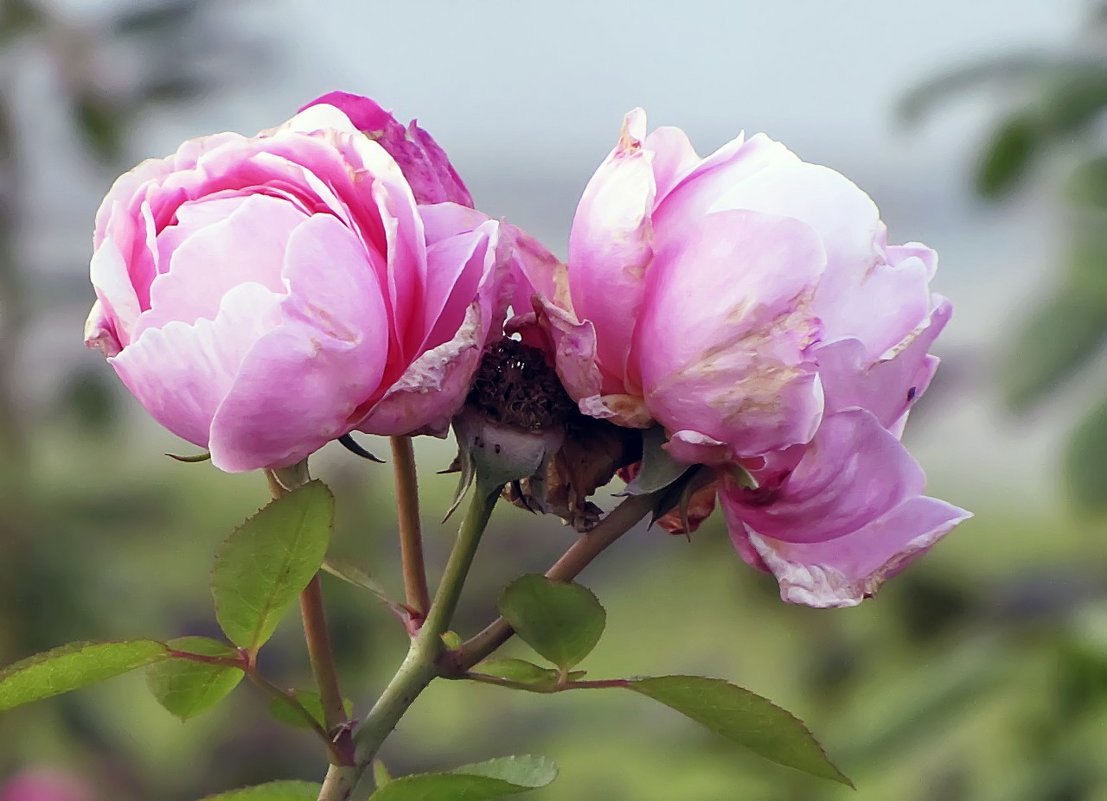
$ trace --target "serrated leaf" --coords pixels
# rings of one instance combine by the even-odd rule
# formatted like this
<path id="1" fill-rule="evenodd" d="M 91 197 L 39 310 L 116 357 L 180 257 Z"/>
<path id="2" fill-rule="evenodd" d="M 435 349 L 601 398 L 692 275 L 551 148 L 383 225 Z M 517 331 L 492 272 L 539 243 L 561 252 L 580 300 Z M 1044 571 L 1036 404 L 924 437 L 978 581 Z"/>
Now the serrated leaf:
<path id="1" fill-rule="evenodd" d="M 314 783 L 299 781 L 276 781 L 260 785 L 238 789 L 206 797 L 201 801 L 316 801 L 322 786 Z"/>
<path id="2" fill-rule="evenodd" d="M 152 640 L 134 640 L 118 642 L 98 643 L 83 642 L 73 643 L 41 653 L 15 663 L 0 671 L 0 711 L 81 688 L 150 664 L 168 657 L 168 650 L 163 643 Z"/>
<path id="3" fill-rule="evenodd" d="M 822 748 L 804 724 L 790 713 L 763 697 L 722 680 L 693 676 L 668 676 L 633 680 L 627 685 L 628 689 L 651 698 L 681 713 L 711 730 L 743 746 L 769 760 L 816 776 L 853 786 L 849 779 L 830 762 Z"/>
<path id="4" fill-rule="evenodd" d="M 660 426 L 655 426 L 642 432 L 642 459 L 637 474 L 624 490 L 625 495 L 639 495 L 657 492 L 671 485 L 692 469 L 689 465 L 678 462 L 672 458 L 663 446 L 667 440 L 665 430 Z"/>
<path id="5" fill-rule="evenodd" d="M 274 697 L 267 706 L 269 712 L 277 721 L 299 728 L 309 728 L 310 724 L 303 716 L 299 710 L 283 697 Z M 293 690 L 292 694 L 302 707 L 320 727 L 325 727 L 325 718 L 323 710 L 321 697 L 318 692 L 307 690 Z M 352 714 L 353 706 L 349 699 L 343 699 L 344 712 L 348 717 Z"/>
<path id="6" fill-rule="evenodd" d="M 557 582 L 540 575 L 532 574 L 520 577 L 505 588 L 499 599 L 500 612 L 520 637 L 537 652 L 563 670 L 572 668 L 588 655 L 599 641 L 606 623 L 606 612 L 594 594 L 582 585 L 569 582 Z"/>
<path id="7" fill-rule="evenodd" d="M 147 686 L 161 705 L 171 713 L 182 720 L 186 720 L 215 705 L 233 690 L 243 678 L 244 672 L 239 668 L 193 661 L 183 658 L 176 657 L 148 666 L 146 670 Z M 204 637 L 185 637 L 170 641 L 166 644 L 173 650 L 205 656 L 236 657 L 238 652 L 224 643 Z"/>
<path id="8" fill-rule="evenodd" d="M 1005 366 L 1005 388 L 1009 403 L 1016 408 L 1029 407 L 1055 389 L 1058 383 L 1069 376 L 1096 353 L 1107 337 L 1107 302 L 1089 292 L 1066 289 L 1033 310 L 1017 332 Z"/>
<path id="9" fill-rule="evenodd" d="M 241 647 L 255 651 L 271 637 L 281 617 L 321 567 L 333 527 L 334 497 L 320 481 L 311 481 L 270 503 L 231 534 L 217 554 L 211 577 L 211 586 L 218 622 L 230 640 Z"/>
<path id="10" fill-rule="evenodd" d="M 1076 501 L 1090 511 L 1099 512 L 1107 511 L 1107 403 L 1103 403 L 1094 409 L 1076 428 L 1070 435 L 1065 454 L 1065 472 L 1069 489 Z"/>
<path id="11" fill-rule="evenodd" d="M 447 773 L 416 774 L 393 779 L 373 793 L 369 801 L 490 801 L 546 786 L 557 777 L 557 768 L 550 760 L 540 757 L 520 756 L 494 759 L 461 767 Z"/>

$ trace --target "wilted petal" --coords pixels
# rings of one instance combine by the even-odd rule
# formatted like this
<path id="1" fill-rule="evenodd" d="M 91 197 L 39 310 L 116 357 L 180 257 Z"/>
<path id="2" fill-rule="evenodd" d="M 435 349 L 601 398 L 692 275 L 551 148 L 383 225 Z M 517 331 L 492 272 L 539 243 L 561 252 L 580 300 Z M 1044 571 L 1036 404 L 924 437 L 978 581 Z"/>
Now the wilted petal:
<path id="1" fill-rule="evenodd" d="M 817 607 L 854 606 L 875 594 L 884 581 L 894 576 L 958 524 L 973 516 L 964 510 L 939 500 L 927 497 L 914 497 L 856 531 L 831 541 L 811 543 L 791 543 L 764 537 L 741 525 L 740 521 L 728 521 L 732 538 L 741 555 L 750 563 L 772 572 L 779 582 L 782 600 Z"/>

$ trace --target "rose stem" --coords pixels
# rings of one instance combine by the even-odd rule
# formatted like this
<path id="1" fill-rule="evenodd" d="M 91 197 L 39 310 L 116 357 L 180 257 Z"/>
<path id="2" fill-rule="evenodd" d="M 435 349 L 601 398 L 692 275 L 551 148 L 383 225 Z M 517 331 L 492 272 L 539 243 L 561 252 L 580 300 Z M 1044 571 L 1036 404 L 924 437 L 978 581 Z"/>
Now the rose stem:
<path id="1" fill-rule="evenodd" d="M 426 614 L 430 606 L 430 600 L 424 560 L 419 509 L 417 474 L 411 436 L 392 436 L 390 440 L 394 470 L 402 567 L 406 604 L 421 616 Z"/>
<path id="2" fill-rule="evenodd" d="M 652 495 L 636 495 L 628 497 L 606 516 L 595 528 L 579 537 L 576 541 L 545 574 L 550 579 L 565 581 L 573 579 L 598 555 L 636 525 L 639 521 L 653 510 L 657 499 Z M 514 632 L 506 620 L 500 617 L 462 645 L 455 662 L 460 673 L 466 671 L 485 658 L 511 638 Z"/>
<path id="3" fill-rule="evenodd" d="M 300 607 L 307 650 L 314 677 L 319 691 L 326 731 L 334 740 L 335 747 L 329 754 L 329 758 L 345 765 L 352 765 L 352 739 L 345 726 L 347 718 L 335 666 L 325 614 L 320 578 L 318 572 L 300 594 Z M 283 470 L 266 471 L 273 497 L 277 499 L 309 479 L 305 463 Z"/>

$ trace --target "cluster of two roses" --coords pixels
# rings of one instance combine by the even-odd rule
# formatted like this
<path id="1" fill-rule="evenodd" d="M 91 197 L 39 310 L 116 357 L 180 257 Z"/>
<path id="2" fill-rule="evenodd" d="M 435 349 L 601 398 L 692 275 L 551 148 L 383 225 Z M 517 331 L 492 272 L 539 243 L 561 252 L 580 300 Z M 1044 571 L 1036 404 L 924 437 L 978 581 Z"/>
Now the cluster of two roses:
<path id="1" fill-rule="evenodd" d="M 629 427 L 663 426 L 675 460 L 716 467 L 716 488 L 734 544 L 745 561 L 776 574 L 785 600 L 820 606 L 853 605 L 969 515 L 924 494 L 924 474 L 898 440 L 910 408 L 928 386 L 938 362 L 927 350 L 950 317 L 950 303 L 928 290 L 936 265 L 935 252 L 919 244 L 889 246 L 875 205 L 861 190 L 833 170 L 806 163 L 767 137 L 738 138 L 702 159 L 679 128 L 661 128 L 647 135 L 643 111 L 627 114 L 618 144 L 588 184 L 573 223 L 567 266 L 518 229 L 477 212 L 463 183 L 434 139 L 413 123 L 405 127 L 368 98 L 336 92 L 318 99 L 281 127 L 250 137 L 227 133 L 187 141 L 171 158 L 146 161 L 114 183 L 97 216 L 91 272 L 98 299 L 87 323 L 86 342 L 102 350 L 131 393 L 170 431 L 210 451 L 214 464 L 227 472 L 288 466 L 353 430 L 386 435 L 444 432 L 464 400 L 485 347 L 502 337 L 509 308 L 512 328 L 542 346 L 581 413 Z"/>

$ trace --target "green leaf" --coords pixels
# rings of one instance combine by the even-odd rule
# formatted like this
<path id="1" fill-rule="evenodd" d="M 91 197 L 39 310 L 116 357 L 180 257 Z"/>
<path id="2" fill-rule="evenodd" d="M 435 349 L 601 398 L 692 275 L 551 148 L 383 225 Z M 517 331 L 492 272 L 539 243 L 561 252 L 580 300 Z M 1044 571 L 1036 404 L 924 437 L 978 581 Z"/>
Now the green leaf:
<path id="1" fill-rule="evenodd" d="M 81 688 L 150 664 L 168 657 L 168 650 L 163 643 L 151 640 L 134 640 L 119 642 L 97 643 L 81 642 L 69 644 L 28 658 L 11 665 L 0 672 L 0 711 Z"/>
<path id="2" fill-rule="evenodd" d="M 271 637 L 281 617 L 321 567 L 333 527 L 334 498 L 325 485 L 318 481 L 312 481 L 273 501 L 232 533 L 217 554 L 211 577 L 211 586 L 218 622 L 230 640 L 241 647 L 255 651 Z"/>
<path id="3" fill-rule="evenodd" d="M 147 685 L 160 704 L 171 713 L 183 720 L 187 720 L 219 702 L 237 686 L 244 676 L 243 669 L 189 660 L 184 658 L 175 657 L 149 666 L 146 670 Z M 166 643 L 172 650 L 205 656 L 226 657 L 234 658 L 238 655 L 235 650 L 224 643 L 204 637 L 184 637 Z"/>
<path id="4" fill-rule="evenodd" d="M 276 781 L 260 785 L 238 789 L 215 795 L 205 797 L 202 801 L 316 801 L 322 786 L 314 783 L 299 781 Z"/>
<path id="5" fill-rule="evenodd" d="M 550 760 L 540 757 L 521 756 L 496 759 L 461 767 L 447 773 L 417 774 L 393 779 L 371 795 L 370 801 L 489 801 L 546 786 L 557 777 L 557 768 Z"/>
<path id="6" fill-rule="evenodd" d="M 667 439 L 665 431 L 661 426 L 655 426 L 642 432 L 642 458 L 637 475 L 625 488 L 624 495 L 639 495 L 657 492 L 673 484 L 692 468 L 673 459 L 663 447 Z"/>
<path id="7" fill-rule="evenodd" d="M 538 653 L 565 671 L 577 664 L 593 650 L 603 632 L 606 621 L 605 610 L 591 591 L 579 584 L 553 581 L 544 576 L 532 574 L 523 576 L 511 583 L 502 593 L 499 600 L 500 612 L 520 637 Z"/>
<path id="8" fill-rule="evenodd" d="M 1032 311 L 1018 332 L 1006 360 L 1004 380 L 1008 402 L 1015 408 L 1025 408 L 1031 406 L 1056 389 L 1057 384 L 1075 371 L 1096 353 L 1107 337 L 1107 302 L 1090 292 L 1065 289 Z"/>
<path id="9" fill-rule="evenodd" d="M 384 762 L 379 759 L 374 759 L 371 764 L 371 769 L 374 785 L 375 787 L 380 788 L 394 780 L 393 777 Z"/>
<path id="10" fill-rule="evenodd" d="M 822 748 L 802 722 L 767 699 L 722 680 L 691 676 L 669 676 L 633 680 L 627 685 L 628 689 L 654 699 L 769 760 L 810 774 L 852 786 L 851 782 L 828 759 Z"/>
<path id="11" fill-rule="evenodd" d="M 1025 173 L 1043 141 L 1044 135 L 1039 117 L 1032 113 L 1020 112 L 1011 116 L 999 126 L 985 150 L 977 169 L 975 177 L 975 186 L 978 192 L 985 197 L 996 198 L 1008 192 Z"/>
<path id="12" fill-rule="evenodd" d="M 501 659 L 485 661 L 479 664 L 474 668 L 474 672 L 521 683 L 539 685 L 550 685 L 555 684 L 558 678 L 558 672 L 521 659 Z"/>
<path id="13" fill-rule="evenodd" d="M 382 586 L 378 583 L 365 571 L 353 564 L 331 558 L 325 558 L 321 566 L 323 571 L 351 585 L 367 591 L 389 606 L 398 606 L 387 595 Z"/>
<path id="14" fill-rule="evenodd" d="M 1069 488 L 1076 501 L 1090 511 L 1099 512 L 1107 511 L 1107 401 L 1094 409 L 1076 428 L 1070 436 L 1065 455 L 1065 472 Z"/>
<path id="15" fill-rule="evenodd" d="M 310 724 L 296 707 L 286 699 L 282 697 L 275 697 L 268 703 L 268 711 L 277 721 L 299 728 L 309 728 Z M 291 693 L 304 709 L 319 726 L 325 728 L 325 718 L 322 705 L 321 697 L 318 692 L 307 690 L 292 690 Z M 348 699 L 343 699 L 343 706 L 348 718 L 351 714 L 353 707 L 352 702 Z"/>

